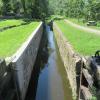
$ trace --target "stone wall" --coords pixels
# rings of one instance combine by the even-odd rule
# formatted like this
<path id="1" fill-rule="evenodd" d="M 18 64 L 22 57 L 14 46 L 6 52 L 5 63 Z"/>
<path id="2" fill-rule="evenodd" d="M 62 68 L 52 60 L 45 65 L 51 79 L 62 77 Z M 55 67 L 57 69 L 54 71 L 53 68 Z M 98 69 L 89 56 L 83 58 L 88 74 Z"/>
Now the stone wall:
<path id="1" fill-rule="evenodd" d="M 17 100 L 17 93 L 14 83 L 12 70 L 10 70 L 10 65 L 7 66 L 5 60 L 4 59 L 0 59 L 0 100 L 14 100 L 15 97 L 16 99 Z"/>
<path id="2" fill-rule="evenodd" d="M 25 98 L 25 97 L 29 83 L 30 78 L 32 73 L 33 68 L 36 58 L 39 46 L 43 31 L 43 23 L 41 22 L 39 26 L 37 28 L 29 37 L 23 44 L 19 49 L 13 56 L 11 59 L 12 61 L 11 60 L 12 64 L 11 63 L 12 67 L 12 68 L 14 72 L 14 77 L 18 92 L 19 100 L 24 100 Z"/>
<path id="3" fill-rule="evenodd" d="M 76 90 L 77 92 L 76 74 L 76 68 L 77 64 L 81 59 L 74 51 L 71 46 L 67 40 L 63 35 L 63 34 L 60 30 L 56 24 L 55 22 L 53 26 L 53 27 L 55 35 L 56 40 L 58 45 L 60 54 L 66 70 L 69 80 L 71 88 L 72 88 L 73 97 L 76 98 L 77 94 Z"/>
<path id="4" fill-rule="evenodd" d="M 6 64 L 5 60 L 1 59 L 0 60 L 0 81 L 4 75 L 6 71 Z"/>

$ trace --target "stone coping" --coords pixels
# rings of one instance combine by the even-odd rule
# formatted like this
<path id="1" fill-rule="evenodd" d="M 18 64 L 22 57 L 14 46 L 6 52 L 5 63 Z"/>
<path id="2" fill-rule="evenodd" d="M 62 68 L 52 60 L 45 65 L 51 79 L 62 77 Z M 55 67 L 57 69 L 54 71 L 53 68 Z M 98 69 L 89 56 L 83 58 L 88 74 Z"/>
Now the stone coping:
<path id="1" fill-rule="evenodd" d="M 73 50 L 72 45 L 70 45 L 69 41 L 64 37 L 62 32 L 59 28 L 55 22 L 54 24 L 54 31 L 57 42 L 59 49 L 59 50 L 62 60 L 64 64 L 65 69 L 69 80 L 70 86 L 72 90 L 72 94 L 73 98 L 76 98 L 77 94 L 76 93 L 77 89 L 76 78 L 76 66 L 77 62 L 81 59 L 79 55 Z"/>
<path id="2" fill-rule="evenodd" d="M 7 65 L 11 62 L 16 62 L 18 59 L 22 54 L 27 47 L 30 42 L 37 32 L 43 23 L 44 22 L 40 22 L 40 24 L 38 26 L 32 33 L 28 38 L 21 46 L 22 47 L 18 47 L 20 48 L 15 52 L 17 53 L 15 53 L 10 57 L 6 57 L 5 60 L 7 64 Z"/>

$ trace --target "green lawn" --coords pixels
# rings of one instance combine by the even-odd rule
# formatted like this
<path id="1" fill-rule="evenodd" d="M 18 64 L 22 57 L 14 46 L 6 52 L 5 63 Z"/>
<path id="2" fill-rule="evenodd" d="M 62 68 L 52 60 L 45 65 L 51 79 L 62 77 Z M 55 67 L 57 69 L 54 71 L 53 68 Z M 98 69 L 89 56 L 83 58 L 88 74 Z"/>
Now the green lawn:
<path id="1" fill-rule="evenodd" d="M 6 57 L 10 56 L 14 53 L 16 52 L 16 51 L 21 45 L 28 37 L 32 32 L 33 31 L 34 31 L 39 24 L 39 22 L 31 22 L 30 24 L 24 25 L 17 27 L 15 27 L 11 29 L 6 30 L 2 32 L 0 32 L 0 58 L 3 57 L 3 58 Z"/>
<path id="2" fill-rule="evenodd" d="M 7 27 L 7 26 L 20 25 L 21 23 L 25 23 L 24 22 L 23 20 L 19 20 L 14 19 L 10 20 L 4 20 L 0 21 L 0 28 Z"/>
<path id="3" fill-rule="evenodd" d="M 75 50 L 77 50 L 75 51 L 81 54 L 81 55 L 85 55 L 85 56 L 89 55 L 93 55 L 94 54 L 96 50 L 100 50 L 100 36 L 96 35 L 92 33 L 86 32 L 79 29 L 77 29 L 64 22 L 63 20 L 59 21 L 56 21 L 57 24 L 61 30 L 64 34 L 65 36 L 72 45 Z"/>

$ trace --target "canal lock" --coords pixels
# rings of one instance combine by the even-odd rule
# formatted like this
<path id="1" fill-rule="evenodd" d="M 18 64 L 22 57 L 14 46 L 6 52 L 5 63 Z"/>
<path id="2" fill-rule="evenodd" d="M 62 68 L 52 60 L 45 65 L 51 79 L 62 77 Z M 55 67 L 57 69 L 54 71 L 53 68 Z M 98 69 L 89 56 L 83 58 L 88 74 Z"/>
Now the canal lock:
<path id="1" fill-rule="evenodd" d="M 53 32 L 53 26 L 52 28 L 53 23 L 51 22 L 49 25 L 51 26 L 44 25 L 44 29 L 42 37 L 40 44 L 40 45 L 37 57 L 35 64 L 33 68 L 33 70 L 27 93 L 26 98 L 25 100 L 72 100 L 72 92 L 67 77 L 62 60 L 61 60 L 57 45 Z"/>
<path id="2" fill-rule="evenodd" d="M 43 68 L 45 63 L 47 62 L 48 58 L 48 51 L 47 47 L 48 43 L 47 35 L 45 29 L 45 24 L 43 24 L 43 32 L 39 47 L 38 53 L 36 59 L 35 65 L 34 65 L 31 77 L 29 84 L 28 90 L 26 96 L 25 100 L 35 100 L 37 88 L 38 83 L 38 79 L 41 71 Z"/>

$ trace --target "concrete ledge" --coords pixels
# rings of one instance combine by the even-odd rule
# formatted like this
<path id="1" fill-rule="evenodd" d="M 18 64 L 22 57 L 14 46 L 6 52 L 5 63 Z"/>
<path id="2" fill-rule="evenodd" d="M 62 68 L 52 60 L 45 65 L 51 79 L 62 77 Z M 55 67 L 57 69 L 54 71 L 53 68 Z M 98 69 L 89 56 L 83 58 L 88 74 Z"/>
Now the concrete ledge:
<path id="1" fill-rule="evenodd" d="M 75 53 L 72 47 L 67 40 L 63 35 L 63 34 L 56 24 L 55 22 L 54 25 L 55 26 L 53 26 L 56 39 L 59 49 L 60 54 L 64 64 L 68 77 L 71 87 L 74 99 L 75 97 L 76 99 L 77 94 L 76 90 L 77 92 L 77 89 L 76 76 L 76 67 L 78 64 L 80 60 L 81 62 L 81 57 L 77 54 Z M 80 69 L 80 65 L 79 67 L 78 65 L 79 68 L 77 68 L 78 69 Z"/>
<path id="2" fill-rule="evenodd" d="M 19 49 L 10 59 L 12 67 L 12 68 L 14 71 L 14 77 L 15 81 L 18 91 L 19 100 L 24 100 L 25 98 L 25 97 L 29 83 L 29 82 L 33 68 L 36 58 L 39 46 L 43 31 L 43 23 L 41 22 L 39 26 L 37 28 L 29 37 L 23 44 Z"/>

